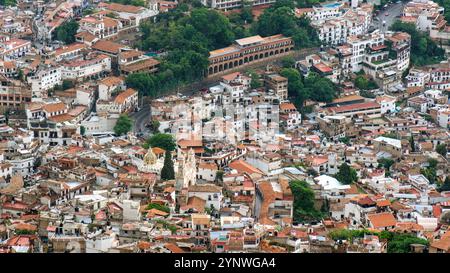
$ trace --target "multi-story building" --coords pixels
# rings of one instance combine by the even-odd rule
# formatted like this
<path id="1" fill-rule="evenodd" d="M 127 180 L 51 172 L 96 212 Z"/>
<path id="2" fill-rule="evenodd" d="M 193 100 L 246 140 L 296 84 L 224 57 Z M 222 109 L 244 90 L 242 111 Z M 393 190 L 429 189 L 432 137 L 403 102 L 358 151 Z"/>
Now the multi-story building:
<path id="1" fill-rule="evenodd" d="M 347 125 L 346 116 L 342 116 L 338 115 L 340 116 L 320 116 L 316 117 L 316 118 L 317 123 L 318 121 L 319 127 L 325 134 L 329 138 L 334 141 L 346 136 Z"/>
<path id="2" fill-rule="evenodd" d="M 0 109 L 5 110 L 11 108 L 20 109 L 24 109 L 25 103 L 31 101 L 31 93 L 28 87 L 20 82 L 20 81 L 8 79 L 2 75 L 0 75 Z"/>
<path id="3" fill-rule="evenodd" d="M 311 25 L 317 29 L 318 35 L 321 42 L 326 45 L 340 45 L 346 42 L 349 36 L 366 34 L 368 31 L 371 23 L 373 6 L 368 4 L 363 5 L 359 8 L 353 9 L 344 9 L 342 3 L 334 3 L 332 4 L 325 4 L 323 8 L 313 8 L 313 13 L 306 13 L 306 16 L 310 18 L 312 22 Z M 296 16 L 303 16 L 303 12 L 298 12 Z"/>
<path id="4" fill-rule="evenodd" d="M 410 57 L 411 37 L 408 33 L 402 32 L 396 32 L 394 33 L 390 32 L 386 34 L 386 39 L 388 47 L 391 51 L 397 61 L 397 69 L 400 71 L 405 71 L 409 67 L 410 61 Z"/>
<path id="5" fill-rule="evenodd" d="M 47 91 L 52 88 L 62 83 L 62 71 L 61 67 L 47 66 L 49 67 L 44 67 L 38 71 L 35 75 L 28 78 L 28 81 L 31 85 L 32 97 L 39 99 L 47 97 Z"/>
<path id="6" fill-rule="evenodd" d="M 290 37 L 286 37 L 280 34 L 267 37 L 262 37 L 258 35 L 236 40 L 234 44 L 228 47 L 211 51 L 209 58 L 209 65 L 207 75 L 210 76 L 227 72 L 235 68 L 245 66 L 249 64 L 276 57 L 285 55 L 294 48 L 294 43 Z"/>
<path id="7" fill-rule="evenodd" d="M 79 80 L 90 78 L 96 78 L 106 74 L 111 71 L 111 58 L 104 54 L 93 54 L 86 59 L 78 59 L 62 64 L 62 79 Z"/>
<path id="8" fill-rule="evenodd" d="M 105 16 L 101 13 L 98 14 L 90 15 L 82 18 L 79 22 L 81 31 L 85 31 L 91 34 L 100 39 L 108 40 L 113 38 L 118 35 L 120 29 L 123 27 L 121 22 L 119 20 Z"/>
<path id="9" fill-rule="evenodd" d="M 400 20 L 408 22 L 413 22 L 420 31 L 428 32 L 431 38 L 438 38 L 441 31 L 445 33 L 446 23 L 444 12 L 444 8 L 439 6 L 440 5 L 432 1 L 426 0 L 413 0 L 406 4 L 403 9 Z"/>
<path id="10" fill-rule="evenodd" d="M 273 90 L 274 92 L 279 98 L 282 101 L 286 100 L 288 96 L 288 79 L 277 74 L 271 74 L 273 73 L 265 75 L 265 82 L 268 90 Z"/>
<path id="11" fill-rule="evenodd" d="M 7 36 L 2 35 L 4 36 L 0 36 L 0 59 L 8 60 L 12 59 L 16 59 L 25 55 L 25 54 L 31 50 L 31 42 L 26 40 L 15 38 L 11 38 Z"/>
<path id="12" fill-rule="evenodd" d="M 244 2 L 252 5 L 253 6 L 265 5 L 272 4 L 276 2 L 276 0 L 253 0 L 249 1 L 239 0 L 201 0 L 202 4 L 208 7 L 226 11 L 234 9 L 241 8 L 244 4 Z"/>
<path id="13" fill-rule="evenodd" d="M 381 115 L 381 107 L 379 103 L 373 102 L 364 102 L 362 103 L 357 103 L 349 105 L 330 107 L 325 109 L 325 112 L 329 113 L 332 115 L 348 117 L 349 118 L 363 116 L 369 116 L 376 117 Z"/>

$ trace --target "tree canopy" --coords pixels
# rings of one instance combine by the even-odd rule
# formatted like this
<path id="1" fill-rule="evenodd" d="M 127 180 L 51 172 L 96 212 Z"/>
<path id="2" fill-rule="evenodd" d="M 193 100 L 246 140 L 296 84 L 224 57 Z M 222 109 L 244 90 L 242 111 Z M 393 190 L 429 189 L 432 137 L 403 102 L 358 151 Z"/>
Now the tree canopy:
<path id="1" fill-rule="evenodd" d="M 56 39 L 66 44 L 70 44 L 75 42 L 75 36 L 78 30 L 79 26 L 78 22 L 75 21 L 75 20 L 71 20 L 64 23 L 58 27 L 56 29 Z"/>
<path id="2" fill-rule="evenodd" d="M 114 132 L 118 135 L 123 135 L 131 131 L 133 125 L 132 121 L 127 115 L 123 114 L 122 114 L 117 121 L 115 126 L 114 127 Z"/>
<path id="3" fill-rule="evenodd" d="M 145 145 L 146 148 L 151 147 L 158 147 L 167 151 L 171 151 L 175 150 L 176 146 L 175 140 L 171 134 L 159 133 L 157 133 L 149 138 L 144 145 Z"/>
<path id="4" fill-rule="evenodd" d="M 127 86 L 137 89 L 142 94 L 154 97 L 159 95 L 170 89 L 184 83 L 188 83 L 202 78 L 208 66 L 209 51 L 230 45 L 236 37 L 231 23 L 228 18 L 214 10 L 210 10 L 205 8 L 193 8 L 189 14 L 182 11 L 184 6 L 180 6 L 161 15 L 157 15 L 157 22 L 155 23 L 149 21 L 141 24 L 140 29 L 143 35 L 143 39 L 136 45 L 143 50 L 158 51 L 167 52 L 167 56 L 159 60 L 161 61 L 159 72 L 155 74 L 141 73 L 130 74 L 126 80 Z"/>
<path id="5" fill-rule="evenodd" d="M 14 6 L 18 3 L 17 2 L 16 0 L 0 0 L 0 6 Z"/>
<path id="6" fill-rule="evenodd" d="M 173 163 L 171 153 L 169 150 L 166 150 L 163 168 L 162 167 L 161 174 L 161 179 L 164 180 L 171 180 L 175 178 L 175 175 Z"/>
<path id="7" fill-rule="evenodd" d="M 322 213 L 314 207 L 314 193 L 307 182 L 298 180 L 294 180 L 289 183 L 294 199 L 294 220 L 301 222 L 305 222 L 317 220 L 322 217 Z"/>
<path id="8" fill-rule="evenodd" d="M 335 176 L 336 179 L 340 182 L 344 184 L 350 184 L 357 181 L 357 179 L 358 179 L 356 170 L 355 170 L 347 164 L 346 163 L 342 163 L 339 169 L 339 171 Z"/>
<path id="9" fill-rule="evenodd" d="M 148 204 L 146 209 L 148 210 L 155 209 L 168 213 L 170 213 L 170 208 L 164 205 L 163 205 L 156 203 L 151 203 L 149 204 Z"/>
<path id="10" fill-rule="evenodd" d="M 327 78 L 320 77 L 317 73 L 310 72 L 306 78 L 303 78 L 297 69 L 291 68 L 285 68 L 281 70 L 280 74 L 288 79 L 288 95 L 292 97 L 298 109 L 303 110 L 303 106 L 305 101 L 309 99 L 316 101 L 325 102 L 329 102 L 333 100 L 337 95 L 337 87 Z"/>
<path id="11" fill-rule="evenodd" d="M 444 182 L 438 187 L 438 191 L 440 192 L 445 191 L 450 191 L 450 175 L 447 175 L 447 176 Z"/>
<path id="12" fill-rule="evenodd" d="M 347 240 L 351 242 L 356 238 L 362 238 L 366 235 L 376 235 L 382 240 L 387 240 L 387 253 L 411 253 L 411 244 L 421 244 L 427 246 L 429 244 L 427 240 L 419 238 L 412 234 L 408 234 L 398 233 L 387 231 L 382 231 L 380 232 L 363 229 L 359 230 L 338 229 L 330 232 L 329 234 L 332 240 Z"/>
<path id="13" fill-rule="evenodd" d="M 369 79 L 364 75 L 358 75 L 355 79 L 355 85 L 358 89 L 365 90 L 370 90 L 377 89 L 378 87 L 378 86 L 373 80 Z"/>
<path id="14" fill-rule="evenodd" d="M 436 149 L 436 152 L 440 154 L 444 157 L 448 156 L 447 155 L 448 149 L 447 150 L 447 146 L 444 142 L 443 144 L 439 144 L 437 145 L 435 151 Z"/>
<path id="15" fill-rule="evenodd" d="M 273 6 L 265 10 L 265 11 L 252 26 L 252 31 L 254 34 L 258 34 L 262 36 L 269 36 L 277 34 L 282 34 L 293 38 L 296 48 L 304 48 L 316 46 L 320 44 L 316 30 L 310 26 L 310 22 L 308 18 L 304 17 L 296 18 L 294 10 L 295 4 L 291 1 L 278 1 Z"/>

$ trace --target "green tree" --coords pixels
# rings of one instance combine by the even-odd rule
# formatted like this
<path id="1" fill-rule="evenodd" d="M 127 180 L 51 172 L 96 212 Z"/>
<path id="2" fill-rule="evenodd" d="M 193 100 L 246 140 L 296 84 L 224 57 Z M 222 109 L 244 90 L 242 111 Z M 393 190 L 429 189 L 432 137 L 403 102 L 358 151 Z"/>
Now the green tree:
<path id="1" fill-rule="evenodd" d="M 58 27 L 56 29 L 56 39 L 66 44 L 70 44 L 75 42 L 75 36 L 78 30 L 79 26 L 79 25 L 75 20 L 71 20 L 64 23 Z"/>
<path id="2" fill-rule="evenodd" d="M 18 71 L 17 78 L 18 80 L 22 81 L 26 78 L 25 77 L 24 73 L 22 69 L 19 69 Z"/>
<path id="3" fill-rule="evenodd" d="M 305 17 L 297 18 L 294 12 L 294 5 L 292 1 L 279 1 L 271 7 L 265 10 L 264 12 L 252 26 L 252 30 L 253 32 L 262 36 L 268 36 L 278 34 L 282 34 L 293 38 L 296 48 L 304 48 L 316 46 L 320 44 L 316 30 L 311 27 L 309 19 Z"/>
<path id="4" fill-rule="evenodd" d="M 369 80 L 364 76 L 362 75 L 358 75 L 355 79 L 355 86 L 359 89 L 363 90 L 367 90 Z"/>
<path id="5" fill-rule="evenodd" d="M 411 152 L 416 152 L 415 141 L 414 142 L 414 137 L 411 135 L 409 140 L 411 149 Z"/>
<path id="6" fill-rule="evenodd" d="M 250 87 L 253 89 L 259 88 L 262 87 L 262 84 L 259 78 L 259 76 L 255 71 L 251 70 L 250 70 L 246 73 L 248 73 L 251 79 Z"/>
<path id="7" fill-rule="evenodd" d="M 382 158 L 378 160 L 378 163 L 382 166 L 387 170 L 390 170 L 391 166 L 396 162 L 392 159 L 388 158 Z"/>
<path id="8" fill-rule="evenodd" d="M 450 175 L 447 175 L 447 176 L 444 182 L 438 187 L 438 191 L 440 192 L 445 191 L 450 191 Z"/>
<path id="9" fill-rule="evenodd" d="M 15 0 L 0 0 L 0 6 L 15 6 L 17 5 L 17 1 Z"/>
<path id="10" fill-rule="evenodd" d="M 74 87 L 75 86 L 73 82 L 70 80 L 63 80 L 62 85 L 62 90 L 66 90 Z"/>
<path id="11" fill-rule="evenodd" d="M 435 184 L 437 182 L 437 178 L 436 169 L 438 162 L 436 159 L 430 158 L 428 161 L 428 167 L 420 170 L 421 174 L 425 176 L 428 179 L 431 184 Z"/>
<path id="12" fill-rule="evenodd" d="M 163 205 L 156 203 L 151 203 L 147 205 L 146 209 L 148 210 L 155 209 L 168 213 L 170 213 L 170 208 L 164 205 Z"/>
<path id="13" fill-rule="evenodd" d="M 355 170 L 347 164 L 346 163 L 342 163 L 337 174 L 335 176 L 336 179 L 340 182 L 344 184 L 350 184 L 357 181 L 357 179 L 358 179 L 356 170 Z"/>
<path id="14" fill-rule="evenodd" d="M 132 128 L 132 121 L 127 115 L 123 114 L 122 114 L 117 121 L 115 127 L 114 125 L 114 130 L 115 134 L 120 136 L 121 135 L 127 134 Z"/>
<path id="15" fill-rule="evenodd" d="M 350 139 L 347 137 L 343 137 L 339 138 L 339 141 L 347 145 L 351 144 L 350 143 Z"/>
<path id="16" fill-rule="evenodd" d="M 444 157 L 448 156 L 447 155 L 448 149 L 447 151 L 447 146 L 444 142 L 443 144 L 438 144 L 436 147 L 435 151 Z"/>
<path id="17" fill-rule="evenodd" d="M 86 129 L 84 126 L 80 126 L 80 133 L 83 137 L 85 135 Z"/>
<path id="18" fill-rule="evenodd" d="M 146 147 L 158 147 L 170 152 L 175 150 L 176 146 L 175 140 L 171 134 L 159 133 L 157 133 L 149 138 L 146 142 Z"/>
<path id="19" fill-rule="evenodd" d="M 218 170 L 216 173 L 216 175 L 215 180 L 219 182 L 223 182 L 223 177 L 224 173 L 223 170 Z"/>
<path id="20" fill-rule="evenodd" d="M 162 167 L 161 174 L 161 179 L 164 180 L 171 180 L 175 178 L 175 175 L 173 163 L 171 153 L 170 151 L 166 150 L 163 168 Z"/>
<path id="21" fill-rule="evenodd" d="M 387 252 L 390 253 L 410 253 L 411 251 L 411 245 L 414 244 L 421 244 L 427 246 L 429 244 L 427 240 L 420 238 L 419 238 L 412 234 L 391 233 L 390 235 L 390 239 L 388 239 L 388 247 Z"/>
<path id="22" fill-rule="evenodd" d="M 306 181 L 294 180 L 289 183 L 294 199 L 293 209 L 294 211 L 294 220 L 301 222 L 305 222 L 312 221 L 320 219 L 322 215 L 314 206 L 314 193 Z"/>
<path id="23" fill-rule="evenodd" d="M 157 120 L 152 120 L 151 123 L 151 129 L 153 133 L 157 133 L 159 132 L 160 122 Z"/>
<path id="24" fill-rule="evenodd" d="M 291 56 L 286 56 L 281 59 L 282 65 L 285 68 L 290 68 L 294 67 L 295 63 L 296 63 L 295 59 Z"/>

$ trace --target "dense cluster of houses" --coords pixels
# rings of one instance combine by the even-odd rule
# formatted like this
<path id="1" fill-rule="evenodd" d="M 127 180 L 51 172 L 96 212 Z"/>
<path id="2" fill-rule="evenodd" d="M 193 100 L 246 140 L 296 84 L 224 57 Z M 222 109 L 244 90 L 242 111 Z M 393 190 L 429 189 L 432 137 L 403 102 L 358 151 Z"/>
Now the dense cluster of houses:
<path id="1" fill-rule="evenodd" d="M 120 115 L 137 112 L 142 106 L 137 91 L 126 85 L 126 75 L 137 72 L 157 73 L 159 61 L 126 43 L 142 22 L 176 6 L 176 2 L 150 1 L 143 7 L 101 2 L 90 15 L 82 15 L 90 1 L 18 1 L 17 6 L 0 11 L 0 106 L 5 114 L 0 116 L 0 253 L 40 252 L 107 253 L 265 252 L 269 253 L 306 252 L 386 253 L 389 242 L 378 234 L 383 231 L 406 234 L 426 240 L 427 244 L 411 244 L 411 251 L 450 252 L 450 191 L 441 188 L 449 178 L 450 139 L 449 76 L 448 63 L 410 69 L 404 82 L 401 75 L 410 67 L 411 38 L 407 33 L 369 31 L 373 9 L 370 3 L 330 3 L 294 11 L 297 15 L 310 17 L 326 47 L 295 62 L 294 67 L 304 78 L 313 72 L 332 81 L 339 90 L 337 99 L 327 102 L 306 101 L 302 106 L 288 96 L 289 81 L 276 65 L 255 69 L 252 75 L 236 70 L 261 61 L 289 55 L 294 46 L 292 39 L 281 34 L 268 37 L 254 36 L 236 40 L 231 46 L 210 52 L 207 76 L 218 78 L 217 82 L 187 96 L 180 94 L 164 96 L 150 101 L 146 122 L 155 124 L 152 134 L 167 134 L 173 137 L 174 147 L 151 146 L 133 130 L 120 137 L 113 132 Z M 74 17 L 81 25 L 73 44 L 52 43 L 55 28 Z M 298 186 L 302 180 L 315 210 L 321 216 L 304 221 Z M 363 73 L 379 86 L 366 95 L 354 83 L 355 73 Z M 421 27 L 425 20 L 415 1 L 405 7 L 404 18 L 414 17 Z M 242 1 L 206 1 L 205 5 L 225 11 L 240 6 Z M 347 240 L 337 239 L 332 235 L 344 229 L 368 231 L 362 236 Z M 346 167 L 355 172 L 355 181 L 348 183 L 339 173 Z M 262 0 L 251 2 L 256 6 L 275 2 Z M 167 179 L 167 168 L 172 168 L 174 176 Z M 434 13 L 426 9 L 428 21 Z"/>

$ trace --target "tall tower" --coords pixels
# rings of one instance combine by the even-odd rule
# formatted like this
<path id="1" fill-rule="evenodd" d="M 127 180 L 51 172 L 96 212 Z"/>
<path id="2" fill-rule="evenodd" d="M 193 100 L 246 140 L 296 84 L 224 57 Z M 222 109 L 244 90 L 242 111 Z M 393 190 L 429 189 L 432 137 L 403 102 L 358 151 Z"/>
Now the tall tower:
<path id="1" fill-rule="evenodd" d="M 187 156 L 183 157 L 183 182 L 184 180 L 183 187 L 186 188 L 190 186 L 190 185 L 194 185 L 196 184 L 196 180 L 197 168 L 196 163 L 195 154 L 192 148 L 188 150 Z"/>

